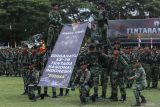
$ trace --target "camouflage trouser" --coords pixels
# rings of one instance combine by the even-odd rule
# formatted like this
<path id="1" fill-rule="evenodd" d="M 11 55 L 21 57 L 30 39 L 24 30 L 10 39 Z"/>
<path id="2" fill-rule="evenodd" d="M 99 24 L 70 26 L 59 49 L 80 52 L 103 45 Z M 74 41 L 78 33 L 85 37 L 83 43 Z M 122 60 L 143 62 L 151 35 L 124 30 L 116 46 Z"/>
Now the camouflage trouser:
<path id="1" fill-rule="evenodd" d="M 13 65 L 13 71 L 15 76 L 17 76 L 18 72 L 18 63 L 14 62 Z"/>
<path id="2" fill-rule="evenodd" d="M 58 37 L 60 28 L 58 26 L 56 27 L 57 26 L 53 27 L 55 26 L 49 26 L 48 32 L 47 45 L 48 47 L 49 45 L 52 51 L 52 47 L 53 48 L 56 41 Z"/>
<path id="3" fill-rule="evenodd" d="M 36 100 L 36 96 L 35 93 L 36 89 L 35 84 L 29 84 L 27 88 L 28 88 L 27 93 L 28 91 L 28 98 L 31 100 L 35 101 Z"/>
<path id="4" fill-rule="evenodd" d="M 133 87 L 133 92 L 137 102 L 140 102 L 140 98 L 143 98 L 143 94 L 142 96 L 141 91 L 145 89 L 146 87 L 145 83 L 143 84 L 136 84 L 134 88 Z"/>
<path id="5" fill-rule="evenodd" d="M 28 75 L 27 76 L 28 70 L 29 69 L 24 68 L 23 71 L 22 75 L 24 86 L 24 92 L 27 93 L 28 93 L 28 84 L 27 81 L 28 83 L 27 79 Z"/>
<path id="6" fill-rule="evenodd" d="M 95 96 L 98 97 L 98 90 L 99 80 L 99 76 L 95 77 L 96 76 L 92 77 L 93 79 L 93 81 L 94 93 Z"/>
<path id="7" fill-rule="evenodd" d="M 5 67 L 7 77 L 8 76 L 13 74 L 13 66 L 12 62 L 8 61 L 6 61 Z"/>
<path id="8" fill-rule="evenodd" d="M 86 84 L 81 84 L 79 88 L 80 98 L 81 103 L 84 103 L 89 101 L 90 97 L 89 98 L 90 87 Z"/>
<path id="9" fill-rule="evenodd" d="M 95 97 L 98 97 L 98 91 L 99 79 L 100 71 L 99 67 L 91 67 L 90 69 L 91 73 L 91 77 L 94 89 L 94 93 Z"/>
<path id="10" fill-rule="evenodd" d="M 145 68 L 147 82 L 147 87 L 150 87 L 151 79 L 151 68 L 150 64 L 143 64 L 144 70 Z"/>
<path id="11" fill-rule="evenodd" d="M 121 93 L 122 98 L 123 97 L 126 97 L 126 93 L 125 84 L 124 77 L 120 77 L 116 75 L 111 75 L 111 88 L 112 86 L 111 94 L 113 95 L 111 95 L 113 98 L 114 100 L 114 98 L 117 99 L 118 93 L 118 85 Z"/>
<path id="12" fill-rule="evenodd" d="M 128 80 L 128 77 L 130 77 L 134 75 L 134 70 L 133 72 L 132 67 L 131 64 L 128 68 L 127 70 L 126 68 L 126 73 L 125 80 L 126 88 L 131 88 L 133 84 L 134 80 Z"/>
<path id="13" fill-rule="evenodd" d="M 101 74 L 102 82 L 101 80 L 102 84 L 102 97 L 106 97 L 106 93 L 108 80 L 108 73 L 107 68 L 103 68 L 105 69 L 102 69 L 102 76 Z"/>
<path id="14" fill-rule="evenodd" d="M 1 60 L 0 63 L 0 75 L 4 74 L 3 62 Z"/>
<path id="15" fill-rule="evenodd" d="M 151 73 L 152 77 L 151 75 L 152 79 L 152 87 L 155 88 L 156 88 L 158 84 L 159 72 L 159 65 L 157 64 L 153 64 L 151 67 Z"/>

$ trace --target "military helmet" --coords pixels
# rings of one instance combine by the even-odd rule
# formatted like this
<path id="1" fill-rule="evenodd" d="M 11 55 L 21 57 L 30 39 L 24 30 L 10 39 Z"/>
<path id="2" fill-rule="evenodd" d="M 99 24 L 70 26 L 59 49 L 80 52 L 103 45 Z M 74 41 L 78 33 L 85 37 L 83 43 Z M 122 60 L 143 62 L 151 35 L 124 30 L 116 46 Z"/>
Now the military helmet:
<path id="1" fill-rule="evenodd" d="M 80 65 L 88 65 L 89 63 L 85 60 L 84 60 L 80 62 Z"/>
<path id="2" fill-rule="evenodd" d="M 52 3 L 51 6 L 53 7 L 58 5 L 59 6 L 61 5 L 57 3 Z"/>
<path id="3" fill-rule="evenodd" d="M 90 45 L 89 43 L 89 49 L 94 48 L 96 48 L 95 44 L 91 43 Z"/>

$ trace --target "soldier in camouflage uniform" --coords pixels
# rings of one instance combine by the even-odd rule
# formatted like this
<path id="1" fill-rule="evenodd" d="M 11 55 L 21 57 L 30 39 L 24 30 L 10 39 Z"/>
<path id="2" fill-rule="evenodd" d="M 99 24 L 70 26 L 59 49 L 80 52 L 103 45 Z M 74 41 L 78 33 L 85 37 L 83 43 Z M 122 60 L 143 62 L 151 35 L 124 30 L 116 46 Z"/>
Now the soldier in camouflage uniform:
<path id="1" fill-rule="evenodd" d="M 7 50 L 5 54 L 6 62 L 5 68 L 6 70 L 6 76 L 12 76 L 13 72 L 13 58 L 12 60 L 13 57 L 11 49 L 10 48 L 8 49 Z"/>
<path id="2" fill-rule="evenodd" d="M 101 75 L 102 68 L 101 63 L 100 63 L 102 59 L 105 60 L 109 59 L 108 58 L 108 56 L 106 54 L 96 51 L 96 48 L 94 44 L 90 44 L 89 49 L 89 51 L 86 55 L 86 59 L 89 63 L 89 68 L 91 72 L 91 77 L 93 78 L 91 78 L 93 82 L 94 91 L 94 95 L 97 99 L 98 97 L 98 90 L 99 78 L 100 73 Z"/>
<path id="3" fill-rule="evenodd" d="M 1 58 L 2 64 L 1 68 L 2 67 L 3 74 L 5 74 L 5 62 L 6 64 L 5 59 L 5 49 L 3 49 L 1 55 L 2 60 Z"/>
<path id="4" fill-rule="evenodd" d="M 49 21 L 50 19 L 49 24 L 48 34 L 47 43 L 47 47 L 48 47 L 52 50 L 57 39 L 61 29 L 62 19 L 62 18 L 59 11 L 59 5 L 55 3 L 54 3 L 50 6 L 52 6 L 52 9 L 49 13 Z"/>
<path id="5" fill-rule="evenodd" d="M 4 73 L 3 68 L 4 59 L 3 56 L 3 51 L 4 50 L 0 49 L 0 76 L 3 75 L 3 71 Z"/>
<path id="6" fill-rule="evenodd" d="M 146 103 L 146 99 L 145 98 L 141 93 L 141 91 L 145 89 L 147 85 L 146 78 L 146 74 L 144 69 L 141 64 L 138 60 L 135 60 L 134 62 L 134 66 L 135 76 L 130 77 L 127 79 L 131 80 L 135 79 L 136 81 L 135 87 L 133 88 L 133 92 L 136 99 L 136 104 L 131 105 L 133 106 L 141 106 L 141 103 Z"/>
<path id="7" fill-rule="evenodd" d="M 102 70 L 101 77 L 102 91 L 102 95 L 101 96 L 102 98 L 106 98 L 107 88 L 108 79 L 109 79 L 110 68 L 111 64 L 110 66 L 111 62 L 110 64 L 112 57 L 111 59 L 111 55 L 109 55 L 108 48 L 109 47 L 105 46 L 103 47 L 103 51 L 107 56 L 108 54 L 108 59 L 101 59 Z"/>
<path id="8" fill-rule="evenodd" d="M 21 59 L 22 63 L 21 61 L 22 65 L 23 63 L 21 71 L 24 84 L 24 93 L 21 95 L 24 95 L 28 93 L 28 86 L 27 81 L 29 66 L 30 62 L 30 58 L 29 49 L 27 45 L 23 50 L 22 57 L 22 61 Z"/>
<path id="9" fill-rule="evenodd" d="M 134 80 L 128 80 L 127 76 L 128 77 L 129 77 L 133 75 L 134 75 L 133 68 L 133 61 L 134 59 L 133 58 L 134 54 L 133 56 L 134 52 L 133 54 L 129 48 L 126 53 L 126 55 L 129 59 L 129 61 L 127 61 L 128 65 L 128 68 L 126 74 L 127 72 L 126 77 L 126 88 L 131 88 L 133 84 Z"/>
<path id="10" fill-rule="evenodd" d="M 37 88 L 37 86 L 39 79 L 39 73 L 35 68 L 35 62 L 31 62 L 30 66 L 29 64 L 29 69 L 27 79 L 28 92 L 28 96 L 31 101 L 37 101 L 35 100 L 39 97 L 37 97 L 35 92 Z"/>
<path id="11" fill-rule="evenodd" d="M 111 72 L 110 76 L 112 77 L 110 77 L 111 81 L 111 86 L 112 88 L 111 93 L 111 97 L 109 97 L 113 100 L 111 101 L 118 101 L 117 94 L 118 96 L 118 86 L 119 86 L 121 94 L 121 100 L 123 103 L 126 99 L 126 91 L 125 86 L 124 75 L 124 71 L 125 69 L 128 65 L 124 58 L 123 58 L 121 54 L 120 56 L 120 50 L 115 49 L 113 52 L 113 58 L 111 64 L 112 62 Z"/>
<path id="12" fill-rule="evenodd" d="M 159 56 L 156 50 L 157 49 L 153 49 L 151 56 L 152 60 L 151 67 L 151 73 L 152 77 L 151 75 L 152 79 L 152 88 L 157 88 L 158 84 L 159 70 Z"/>
<path id="13" fill-rule="evenodd" d="M 147 82 L 147 88 L 151 87 L 150 86 L 151 80 L 151 65 L 152 61 L 151 52 L 149 48 L 147 47 L 144 48 L 144 53 L 141 54 L 140 59 L 142 63 L 143 68 L 144 67 L 146 74 L 147 78 L 146 76 Z"/>
<path id="14" fill-rule="evenodd" d="M 99 2 L 97 7 L 98 9 L 95 20 L 97 22 L 97 26 L 96 31 L 95 31 L 98 36 L 99 36 L 98 39 L 99 43 L 103 45 L 101 46 L 106 45 L 111 49 L 111 45 L 109 40 L 107 36 L 107 31 L 108 21 L 107 16 L 108 18 L 106 9 L 105 4 L 104 2 Z"/>
<path id="15" fill-rule="evenodd" d="M 62 22 L 62 18 L 59 11 L 59 5 L 55 3 L 53 3 L 52 5 L 51 3 L 52 9 L 49 13 L 49 21 L 50 19 L 49 24 L 48 35 L 47 42 L 48 52 L 52 52 L 50 51 L 52 50 L 57 39 L 61 29 Z M 53 95 L 52 98 L 56 98 L 57 97 L 56 94 L 56 89 L 54 88 L 52 88 Z"/>
<path id="16" fill-rule="evenodd" d="M 90 100 L 89 91 L 90 93 L 90 89 L 91 85 L 90 87 L 91 83 L 90 85 L 91 72 L 87 69 L 88 65 L 89 64 L 85 61 L 84 61 L 80 63 L 80 69 L 77 73 L 75 77 L 74 82 L 73 81 L 72 85 L 73 86 L 75 86 L 73 84 L 78 84 L 77 83 L 79 84 L 79 95 L 81 103 L 82 104 L 84 104 Z M 73 89 L 71 90 L 74 90 L 74 87 L 71 88 Z"/>

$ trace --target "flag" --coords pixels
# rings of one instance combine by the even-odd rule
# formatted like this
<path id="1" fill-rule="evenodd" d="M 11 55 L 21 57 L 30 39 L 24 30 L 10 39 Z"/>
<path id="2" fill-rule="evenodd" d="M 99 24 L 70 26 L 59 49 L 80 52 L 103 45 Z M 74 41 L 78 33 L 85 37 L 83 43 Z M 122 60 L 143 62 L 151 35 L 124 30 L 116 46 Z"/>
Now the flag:
<path id="1" fill-rule="evenodd" d="M 42 40 L 42 42 L 41 46 L 39 50 L 42 55 L 46 50 L 44 40 Z"/>

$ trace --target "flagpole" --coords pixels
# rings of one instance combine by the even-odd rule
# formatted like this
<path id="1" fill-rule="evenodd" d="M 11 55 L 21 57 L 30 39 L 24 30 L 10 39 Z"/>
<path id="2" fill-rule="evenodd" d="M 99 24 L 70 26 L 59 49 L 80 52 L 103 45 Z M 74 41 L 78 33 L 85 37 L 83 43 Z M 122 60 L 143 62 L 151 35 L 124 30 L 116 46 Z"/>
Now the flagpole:
<path id="1" fill-rule="evenodd" d="M 15 43 L 15 49 L 17 46 L 16 41 Z"/>
<path id="2" fill-rule="evenodd" d="M 9 45 L 9 41 L 8 44 L 8 49 L 10 46 Z"/>
<path id="3" fill-rule="evenodd" d="M 153 47 L 153 39 L 151 38 L 150 37 L 151 41 L 151 50 Z"/>
<path id="4" fill-rule="evenodd" d="M 140 49 L 141 45 L 141 40 L 139 36 L 138 41 L 138 46 Z"/>

